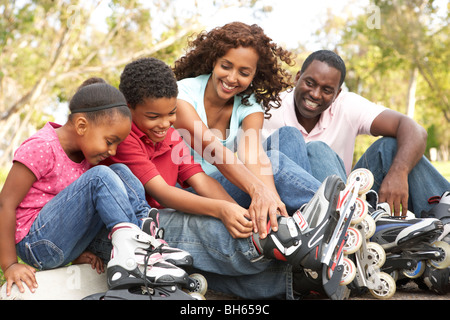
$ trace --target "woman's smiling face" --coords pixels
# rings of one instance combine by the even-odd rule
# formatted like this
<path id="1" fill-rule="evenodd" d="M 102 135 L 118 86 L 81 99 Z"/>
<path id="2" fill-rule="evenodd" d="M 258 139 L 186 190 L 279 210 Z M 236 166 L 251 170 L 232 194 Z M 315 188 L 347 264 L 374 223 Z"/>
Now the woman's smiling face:
<path id="1" fill-rule="evenodd" d="M 214 65 L 212 76 L 210 80 L 213 86 L 214 91 L 219 98 L 227 101 L 236 95 L 246 90 L 250 85 L 256 73 L 259 56 L 253 48 L 239 47 L 230 49 L 223 57 L 218 58 Z"/>

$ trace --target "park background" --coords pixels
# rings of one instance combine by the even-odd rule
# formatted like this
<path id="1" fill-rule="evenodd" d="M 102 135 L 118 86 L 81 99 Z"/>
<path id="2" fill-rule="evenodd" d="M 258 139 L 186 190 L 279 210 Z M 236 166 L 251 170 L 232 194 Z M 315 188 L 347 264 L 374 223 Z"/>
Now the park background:
<path id="1" fill-rule="evenodd" d="M 294 77 L 307 55 L 318 49 L 332 49 L 344 58 L 348 71 L 344 89 L 360 94 L 370 100 L 411 116 L 428 131 L 426 155 L 446 178 L 450 179 L 449 147 L 450 143 L 450 80 L 448 69 L 450 63 L 449 14 L 450 2 L 446 0 L 348 0 L 344 1 L 322 0 L 155 0 L 151 1 L 119 0 L 66 1 L 62 0 L 0 0 L 0 189 L 10 168 L 13 154 L 21 142 L 50 120 L 63 124 L 67 118 L 67 102 L 81 83 L 88 77 L 99 76 L 118 88 L 120 73 L 126 64 L 137 58 L 151 56 L 161 59 L 171 66 L 184 52 L 188 39 L 194 34 L 235 21 L 259 24 L 274 41 L 295 54 L 295 66 L 285 66 Z M 356 144 L 355 159 L 359 158 L 375 137 L 359 137 Z M 0 286 L 4 276 L 0 270 Z"/>

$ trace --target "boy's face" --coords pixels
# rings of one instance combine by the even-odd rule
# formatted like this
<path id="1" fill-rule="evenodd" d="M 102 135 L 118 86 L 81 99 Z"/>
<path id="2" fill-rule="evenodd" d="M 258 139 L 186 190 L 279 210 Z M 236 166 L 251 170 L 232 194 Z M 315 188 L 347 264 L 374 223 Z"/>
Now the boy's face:
<path id="1" fill-rule="evenodd" d="M 134 109 L 130 108 L 132 115 L 133 121 L 138 128 L 147 135 L 149 139 L 156 143 L 164 140 L 170 127 L 172 126 L 176 119 L 177 99 L 176 97 L 172 98 L 145 98 L 143 103 L 137 105 Z"/>

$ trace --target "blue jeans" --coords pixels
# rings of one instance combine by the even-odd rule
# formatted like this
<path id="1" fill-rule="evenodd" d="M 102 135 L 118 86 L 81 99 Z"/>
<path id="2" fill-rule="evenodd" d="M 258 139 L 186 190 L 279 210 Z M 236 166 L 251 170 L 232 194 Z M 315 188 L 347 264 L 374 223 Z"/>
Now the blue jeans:
<path id="1" fill-rule="evenodd" d="M 188 251 L 194 258 L 194 267 L 207 278 L 209 287 L 218 291 L 236 295 L 249 299 L 294 299 L 292 267 L 285 262 L 264 259 L 253 261 L 260 256 L 254 246 L 251 239 L 233 239 L 221 221 L 217 219 L 205 216 L 199 216 L 168 210 L 162 210 L 160 216 L 160 223 L 165 229 L 165 239 L 169 245 Z M 274 179 L 277 190 L 289 213 L 293 213 L 302 205 L 310 200 L 320 186 L 320 182 L 311 175 L 311 169 L 307 160 L 305 143 L 299 132 L 294 128 L 286 127 L 279 130 L 265 141 L 264 146 L 271 161 L 274 174 Z M 211 176 L 219 181 L 228 193 L 242 206 L 248 208 L 251 201 L 249 196 L 227 180 L 220 172 L 215 172 Z"/>
<path id="2" fill-rule="evenodd" d="M 428 204 L 428 198 L 435 196 L 440 196 L 445 191 L 450 190 L 450 184 L 434 167 L 424 156 L 422 158 L 410 173 L 408 177 L 409 193 L 408 209 L 418 217 L 421 216 L 422 211 L 427 211 L 431 209 L 433 205 Z M 356 164 L 354 169 L 361 168 L 369 169 L 374 174 L 374 183 L 373 190 L 378 192 L 382 182 L 392 164 L 397 151 L 397 139 L 384 137 L 378 140 L 369 147 Z M 345 180 L 346 178 L 345 169 L 342 161 L 332 149 L 322 142 L 311 142 L 307 144 L 308 156 L 312 169 L 313 175 L 322 182 L 324 178 L 332 174 L 338 174 Z"/>
<path id="3" fill-rule="evenodd" d="M 433 196 L 441 196 L 446 191 L 450 190 L 450 182 L 440 174 L 424 155 L 408 175 L 409 195 L 408 210 L 412 212 L 419 218 L 423 211 L 429 211 L 433 205 L 428 204 L 428 199 Z M 367 168 L 374 174 L 374 185 L 372 189 L 378 192 L 381 184 L 388 171 L 391 166 L 397 151 L 397 143 L 396 139 L 390 138 L 381 138 L 374 143 L 363 155 L 356 164 L 354 168 Z"/>
<path id="4" fill-rule="evenodd" d="M 189 214 L 163 208 L 160 212 L 160 224 L 166 229 L 164 238 L 169 245 L 189 252 L 194 258 L 194 268 L 206 277 L 208 282 L 208 287 L 214 290 L 235 295 L 248 299 L 293 299 L 291 266 L 281 261 L 262 259 L 251 262 L 260 257 L 250 238 L 244 239 L 233 239 L 224 225 L 220 220 L 212 217 Z"/>
<path id="5" fill-rule="evenodd" d="M 322 183 L 313 176 L 310 164 L 308 160 L 306 145 L 300 132 L 296 129 L 292 127 L 282 127 L 271 135 L 263 144 L 272 166 L 274 182 L 281 199 L 286 206 L 288 213 L 292 215 L 295 211 L 310 200 L 318 189 Z M 233 184 L 218 171 L 210 175 L 216 179 L 233 198 L 239 204 L 243 207 L 248 208 L 251 202 L 251 197 Z"/>
<path id="6" fill-rule="evenodd" d="M 124 164 L 115 164 L 110 167 L 102 166 L 93 167 L 57 195 L 42 208 L 26 237 L 15 246 L 18 254 L 24 262 L 39 269 L 50 269 L 66 265 L 78 257 L 83 253 L 102 228 L 106 227 L 109 230 L 118 223 L 125 222 L 130 222 L 140 226 L 142 218 L 147 217 L 150 208 L 145 199 L 145 192 L 141 183 Z"/>

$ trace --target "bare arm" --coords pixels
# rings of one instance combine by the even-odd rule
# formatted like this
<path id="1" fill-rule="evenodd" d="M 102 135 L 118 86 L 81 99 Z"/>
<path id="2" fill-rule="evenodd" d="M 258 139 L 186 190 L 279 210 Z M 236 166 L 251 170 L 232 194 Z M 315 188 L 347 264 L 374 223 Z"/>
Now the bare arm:
<path id="1" fill-rule="evenodd" d="M 201 120 L 193 107 L 187 102 L 182 100 L 178 100 L 177 119 L 174 125 L 179 130 L 181 135 L 190 142 L 191 146 L 195 151 L 204 156 L 206 160 L 216 166 L 221 173 L 232 183 L 245 192 L 251 197 L 252 201 L 249 211 L 254 222 L 254 232 L 261 230 L 260 237 L 264 238 L 266 235 L 267 216 L 270 215 L 273 230 L 277 230 L 277 223 L 274 216 L 278 212 L 284 215 L 287 215 L 285 206 L 281 201 L 276 193 L 267 186 L 236 157 L 232 151 L 225 147 L 220 142 Z"/>
<path id="2" fill-rule="evenodd" d="M 12 167 L 5 182 L 5 184 L 0 195 L 0 266 L 4 273 L 7 283 L 7 295 L 10 294 L 13 283 L 15 282 L 21 292 L 24 292 L 22 281 L 33 291 L 38 286 L 34 274 L 35 270 L 31 267 L 23 264 L 18 264 L 17 255 L 15 247 L 16 209 L 28 192 L 36 178 L 32 172 L 25 166 L 19 162 L 15 162 Z"/>
<path id="3" fill-rule="evenodd" d="M 379 115 L 373 122 L 371 129 L 371 133 L 376 136 L 387 136 L 397 138 L 397 151 L 392 164 L 380 187 L 379 194 L 380 202 L 385 202 L 389 203 L 395 215 L 405 215 L 408 208 L 408 175 L 410 172 L 423 156 L 426 146 L 427 133 L 423 127 L 407 116 L 392 110 L 386 110 Z"/>
<path id="4" fill-rule="evenodd" d="M 168 185 L 162 177 L 158 175 L 147 182 L 144 187 L 147 193 L 151 195 L 155 200 L 163 206 L 168 208 L 172 208 L 183 212 L 214 217 L 221 220 L 227 229 L 234 238 L 246 238 L 250 236 L 252 231 L 252 223 L 248 220 L 249 216 L 247 210 L 241 207 L 235 203 L 221 198 L 223 197 L 221 192 L 216 193 L 219 199 L 209 198 L 197 195 L 173 186 Z M 187 182 L 197 176 L 205 173 L 198 173 L 190 178 Z"/>

